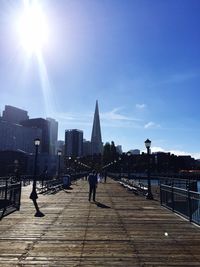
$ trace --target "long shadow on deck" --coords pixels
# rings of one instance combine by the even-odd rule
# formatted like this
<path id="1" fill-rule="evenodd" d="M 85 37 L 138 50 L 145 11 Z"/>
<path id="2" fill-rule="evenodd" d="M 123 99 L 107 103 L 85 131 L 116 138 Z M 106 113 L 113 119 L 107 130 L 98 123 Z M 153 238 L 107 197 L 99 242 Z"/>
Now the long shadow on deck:
<path id="1" fill-rule="evenodd" d="M 111 207 L 99 202 L 95 202 L 96 206 L 102 208 L 111 208 Z"/>

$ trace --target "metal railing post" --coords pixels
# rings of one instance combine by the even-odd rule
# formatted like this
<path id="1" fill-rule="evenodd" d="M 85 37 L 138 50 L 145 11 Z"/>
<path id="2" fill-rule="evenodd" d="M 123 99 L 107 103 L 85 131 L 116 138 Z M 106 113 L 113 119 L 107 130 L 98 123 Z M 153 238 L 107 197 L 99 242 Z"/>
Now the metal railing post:
<path id="1" fill-rule="evenodd" d="M 163 199 L 162 192 L 162 184 L 160 184 L 160 202 L 161 206 L 163 202 L 162 199 Z"/>
<path id="2" fill-rule="evenodd" d="M 172 199 L 172 210 L 174 213 L 174 203 L 175 205 L 174 200 L 174 180 L 172 179 L 171 187 L 172 187 L 171 197 Z"/>
<path id="3" fill-rule="evenodd" d="M 5 198 L 4 199 L 6 204 L 7 199 L 7 195 L 8 187 L 8 180 L 6 179 L 5 193 Z"/>
<path id="4" fill-rule="evenodd" d="M 192 220 L 192 214 L 191 201 L 190 186 L 190 179 L 188 179 L 188 184 L 187 188 L 188 194 L 188 211 L 189 215 L 188 213 L 189 217 L 189 221 L 191 222 Z"/>
<path id="5" fill-rule="evenodd" d="M 19 201 L 17 209 L 20 210 L 21 200 L 21 194 L 22 186 L 22 182 L 20 181 L 19 187 L 20 185 L 19 192 Z"/>

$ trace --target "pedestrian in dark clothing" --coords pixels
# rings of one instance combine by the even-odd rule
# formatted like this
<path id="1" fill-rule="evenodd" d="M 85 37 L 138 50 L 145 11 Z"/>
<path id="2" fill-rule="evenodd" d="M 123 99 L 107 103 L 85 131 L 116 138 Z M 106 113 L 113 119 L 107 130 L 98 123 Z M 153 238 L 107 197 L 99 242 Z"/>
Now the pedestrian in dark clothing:
<path id="1" fill-rule="evenodd" d="M 91 199 L 92 193 L 93 195 L 93 200 L 95 203 L 96 189 L 98 183 L 97 179 L 97 175 L 95 171 L 93 171 L 93 172 L 89 174 L 88 178 L 89 188 L 89 202 Z"/>

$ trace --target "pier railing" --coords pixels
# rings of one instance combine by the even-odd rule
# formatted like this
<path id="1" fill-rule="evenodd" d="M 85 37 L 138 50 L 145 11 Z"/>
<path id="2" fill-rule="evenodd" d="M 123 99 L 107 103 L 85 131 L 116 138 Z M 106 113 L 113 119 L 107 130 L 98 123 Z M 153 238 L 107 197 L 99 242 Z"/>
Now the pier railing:
<path id="1" fill-rule="evenodd" d="M 155 175 L 151 177 L 152 187 L 152 192 L 155 200 L 160 200 L 161 205 L 167 208 L 172 211 L 181 215 L 190 221 L 200 225 L 200 192 L 198 192 L 198 180 L 192 179 L 188 179 L 188 176 L 178 176 L 173 175 L 174 177 L 168 175 L 162 176 L 164 175 Z M 128 174 L 109 173 L 109 176 L 116 180 L 123 182 L 125 181 L 128 185 L 140 185 L 144 185 L 144 189 L 147 185 L 145 182 L 145 178 L 147 179 L 144 174 L 130 174 L 128 179 Z"/>
<path id="2" fill-rule="evenodd" d="M 188 183 L 182 186 L 182 188 L 177 185 L 179 184 L 172 182 L 169 184 L 160 184 L 160 199 L 161 205 L 181 215 L 190 221 L 200 225 L 200 193 L 190 190 L 191 186 L 191 181 L 188 181 Z M 192 181 L 193 186 L 194 185 L 194 181 Z"/>
<path id="3" fill-rule="evenodd" d="M 6 179 L 5 180 L 1 180 L 0 187 L 0 219 L 5 216 L 15 211 L 20 209 L 21 190 L 21 183 L 20 181 L 18 182 Z"/>

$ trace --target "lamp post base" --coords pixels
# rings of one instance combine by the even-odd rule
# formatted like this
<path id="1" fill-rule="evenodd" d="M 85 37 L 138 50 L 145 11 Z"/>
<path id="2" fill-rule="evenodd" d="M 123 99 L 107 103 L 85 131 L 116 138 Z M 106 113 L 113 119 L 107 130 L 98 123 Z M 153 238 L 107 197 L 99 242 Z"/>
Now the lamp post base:
<path id="1" fill-rule="evenodd" d="M 44 217 L 45 215 L 40 211 L 36 200 L 38 197 L 37 198 L 37 193 L 33 190 L 30 196 L 30 198 L 33 202 L 34 206 L 36 210 L 36 212 L 34 216 L 37 217 Z"/>
<path id="2" fill-rule="evenodd" d="M 151 200 L 153 200 L 154 199 L 152 193 L 150 192 L 149 191 L 146 195 L 146 199 Z"/>
<path id="3" fill-rule="evenodd" d="M 41 212 L 42 211 L 37 211 L 34 216 L 37 217 L 44 217 L 46 215 Z"/>

